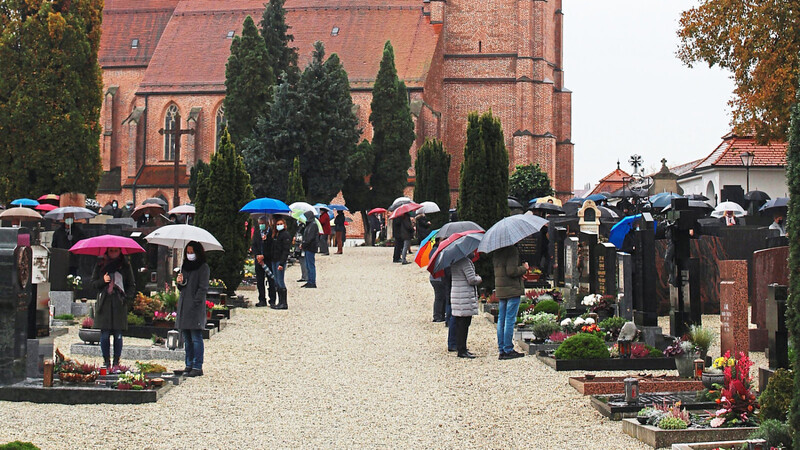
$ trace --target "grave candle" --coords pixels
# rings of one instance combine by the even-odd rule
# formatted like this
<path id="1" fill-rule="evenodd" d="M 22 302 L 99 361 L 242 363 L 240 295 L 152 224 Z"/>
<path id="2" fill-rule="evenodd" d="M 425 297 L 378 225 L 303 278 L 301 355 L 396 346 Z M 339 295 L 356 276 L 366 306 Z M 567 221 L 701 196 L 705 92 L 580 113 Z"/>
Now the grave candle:
<path id="1" fill-rule="evenodd" d="M 634 378 L 624 378 L 625 395 L 625 399 L 626 403 L 638 403 L 639 393 L 638 379 Z"/>
<path id="2" fill-rule="evenodd" d="M 697 379 L 701 379 L 703 371 L 704 371 L 705 363 L 703 360 L 698 358 L 694 360 L 694 368 L 695 378 Z"/>

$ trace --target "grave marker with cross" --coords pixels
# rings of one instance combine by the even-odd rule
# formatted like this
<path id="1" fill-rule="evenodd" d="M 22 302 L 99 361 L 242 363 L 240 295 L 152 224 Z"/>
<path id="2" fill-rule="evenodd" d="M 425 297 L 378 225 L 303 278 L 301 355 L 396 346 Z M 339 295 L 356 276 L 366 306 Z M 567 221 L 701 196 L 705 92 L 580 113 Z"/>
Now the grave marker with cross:
<path id="1" fill-rule="evenodd" d="M 160 135 L 174 135 L 174 145 L 175 149 L 174 158 L 174 182 L 173 207 L 180 205 L 179 190 L 179 169 L 181 136 L 185 134 L 190 135 L 195 135 L 195 129 L 181 129 L 181 118 L 179 114 L 175 114 L 175 121 L 176 127 L 170 130 L 160 129 L 159 132 Z"/>

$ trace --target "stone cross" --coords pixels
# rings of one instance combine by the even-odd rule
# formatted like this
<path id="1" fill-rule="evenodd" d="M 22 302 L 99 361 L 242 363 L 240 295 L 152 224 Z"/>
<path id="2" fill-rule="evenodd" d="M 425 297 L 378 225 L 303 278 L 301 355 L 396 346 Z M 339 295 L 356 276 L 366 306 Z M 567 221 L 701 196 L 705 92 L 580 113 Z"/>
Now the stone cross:
<path id="1" fill-rule="evenodd" d="M 174 184 L 173 207 L 180 205 L 179 188 L 179 172 L 180 150 L 181 136 L 185 134 L 188 135 L 195 135 L 195 129 L 181 129 L 181 119 L 179 114 L 176 113 L 175 120 L 176 127 L 171 130 L 159 129 L 159 135 L 174 135 L 174 141 L 175 150 L 174 159 Z"/>

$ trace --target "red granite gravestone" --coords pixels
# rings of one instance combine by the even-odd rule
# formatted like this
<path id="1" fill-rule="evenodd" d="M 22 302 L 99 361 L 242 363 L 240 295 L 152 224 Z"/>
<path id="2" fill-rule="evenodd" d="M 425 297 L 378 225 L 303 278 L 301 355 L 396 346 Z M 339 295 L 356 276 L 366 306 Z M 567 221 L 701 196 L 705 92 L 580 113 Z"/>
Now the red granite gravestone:
<path id="1" fill-rule="evenodd" d="M 728 260 L 726 261 L 719 261 L 720 275 L 721 280 L 719 293 L 720 303 L 720 341 L 722 354 L 729 350 L 732 356 L 741 352 L 749 354 L 748 309 L 747 261 L 741 260 Z"/>
<path id="2" fill-rule="evenodd" d="M 768 286 L 773 283 L 788 285 L 788 247 L 777 247 L 753 252 L 752 269 L 752 314 L 751 321 L 758 328 L 749 330 L 750 351 L 764 351 L 768 344 L 767 335 L 766 301 L 768 294 Z"/>

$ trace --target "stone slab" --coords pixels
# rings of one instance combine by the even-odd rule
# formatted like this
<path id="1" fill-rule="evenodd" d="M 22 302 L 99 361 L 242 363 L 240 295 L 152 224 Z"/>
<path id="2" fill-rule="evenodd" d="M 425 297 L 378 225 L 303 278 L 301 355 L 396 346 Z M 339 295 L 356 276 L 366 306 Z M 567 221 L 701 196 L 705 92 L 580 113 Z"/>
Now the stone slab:
<path id="1" fill-rule="evenodd" d="M 662 430 L 656 427 L 648 425 L 640 425 L 636 419 L 622 419 L 623 432 L 655 448 L 669 447 L 673 444 L 680 443 L 685 443 L 704 442 L 714 440 L 742 440 L 746 439 L 748 435 L 757 429 L 757 427 L 725 428 L 691 428 L 683 430 Z"/>
<path id="2" fill-rule="evenodd" d="M 168 331 L 172 328 L 149 326 L 144 326 L 128 326 L 127 330 L 123 331 L 123 336 L 147 339 L 151 338 L 153 334 L 166 339 Z M 203 330 L 203 338 L 208 339 L 216 333 L 216 328 Z"/>
<path id="3" fill-rule="evenodd" d="M 782 285 L 788 285 L 788 263 L 789 251 L 788 247 L 773 248 L 755 251 L 752 257 L 752 274 L 751 278 L 752 284 L 750 291 L 752 302 L 752 313 L 751 323 L 755 324 L 759 329 L 766 329 L 766 300 L 768 293 L 768 285 L 775 283 Z M 764 351 L 762 347 L 759 351 Z"/>
<path id="4" fill-rule="evenodd" d="M 523 353 L 530 355 L 536 355 L 543 351 L 545 352 L 552 351 L 556 350 L 560 344 L 558 343 L 546 343 L 538 344 L 530 342 L 523 340 L 518 340 L 519 344 L 523 351 Z"/>
<path id="5" fill-rule="evenodd" d="M 639 402 L 629 404 L 624 401 L 624 394 L 604 395 L 592 395 L 590 401 L 592 406 L 602 414 L 612 420 L 618 421 L 624 418 L 635 418 L 639 411 L 644 408 L 652 405 L 673 404 L 679 402 L 684 409 L 698 411 L 715 410 L 718 406 L 714 401 L 705 401 L 701 402 L 695 401 L 697 391 L 679 391 L 677 392 L 663 392 L 641 393 Z"/>
<path id="6" fill-rule="evenodd" d="M 174 350 L 169 350 L 162 346 L 149 346 L 151 347 L 123 345 L 123 349 L 121 358 L 125 360 L 136 360 L 140 361 L 155 360 L 166 360 L 185 361 L 185 351 L 181 348 Z M 70 351 L 72 355 L 82 355 L 102 358 L 101 350 L 99 345 L 80 344 L 72 344 Z"/>
<path id="7" fill-rule="evenodd" d="M 737 355 L 741 352 L 747 354 L 749 350 L 748 311 L 747 262 L 743 260 L 728 260 L 719 262 L 721 279 L 719 288 L 720 306 L 720 333 L 721 353 L 728 351 L 733 355 Z"/>
<path id="8" fill-rule="evenodd" d="M 50 305 L 54 307 L 54 316 L 65 314 L 72 314 L 72 308 L 74 292 L 72 291 L 50 291 Z"/>
<path id="9" fill-rule="evenodd" d="M 677 444 L 672 444 L 671 450 L 709 450 L 721 448 L 730 448 L 735 449 L 752 442 L 753 443 L 764 442 L 761 440 L 732 440 L 728 441 L 716 441 L 695 443 Z"/>
<path id="10" fill-rule="evenodd" d="M 138 391 L 113 389 L 104 385 L 92 385 L 82 386 L 78 384 L 63 384 L 59 381 L 54 381 L 54 386 L 50 388 L 43 388 L 41 378 L 30 378 L 12 385 L 0 387 L 0 401 L 64 404 L 74 405 L 79 404 L 133 404 L 154 403 L 173 387 L 172 383 L 166 383 L 162 386 L 153 390 L 146 390 Z"/>
<path id="11" fill-rule="evenodd" d="M 52 337 L 56 337 L 68 334 L 69 332 L 70 327 L 63 327 L 53 326 L 55 327 L 51 327 L 49 336 Z"/>
<path id="12" fill-rule="evenodd" d="M 553 357 L 539 354 L 537 358 L 549 367 L 557 371 L 586 370 L 592 371 L 639 370 L 676 370 L 674 358 L 662 358 L 620 359 L 616 358 L 610 359 L 591 359 L 569 360 L 558 360 Z"/>
<path id="13" fill-rule="evenodd" d="M 680 377 L 674 376 L 639 377 L 635 375 L 626 375 L 628 376 L 610 377 L 595 377 L 588 381 L 585 377 L 569 377 L 569 384 L 583 395 L 624 394 L 624 379 L 633 377 L 639 379 L 639 393 L 645 393 L 691 391 L 698 391 L 704 388 L 701 381 L 697 380 L 688 380 Z"/>
<path id="14" fill-rule="evenodd" d="M 93 315 L 95 300 L 88 300 L 87 302 L 83 302 L 77 301 L 72 303 L 71 310 L 71 314 L 76 317 L 83 316 L 88 316 Z"/>

